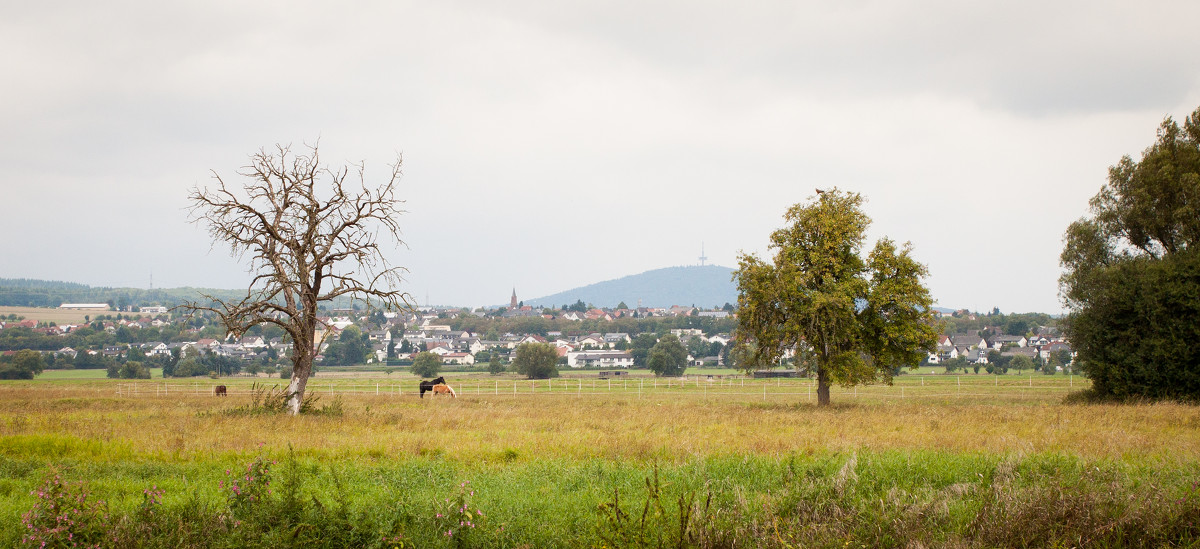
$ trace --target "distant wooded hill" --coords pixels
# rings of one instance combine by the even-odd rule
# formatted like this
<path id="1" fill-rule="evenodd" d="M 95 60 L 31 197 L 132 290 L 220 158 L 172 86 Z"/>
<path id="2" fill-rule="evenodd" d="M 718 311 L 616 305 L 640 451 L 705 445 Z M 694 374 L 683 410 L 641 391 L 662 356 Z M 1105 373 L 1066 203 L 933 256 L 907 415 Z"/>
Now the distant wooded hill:
<path id="1" fill-rule="evenodd" d="M 165 306 L 175 306 L 187 300 L 198 300 L 203 293 L 226 299 L 236 298 L 240 292 L 236 290 L 193 288 L 189 287 L 181 288 L 158 289 L 93 287 L 78 283 L 29 279 L 12 279 L 0 278 L 0 306 L 33 307 L 57 307 L 63 303 L 108 303 L 115 307 L 160 305 Z"/>
<path id="2" fill-rule="evenodd" d="M 663 268 L 621 278 L 597 283 L 539 298 L 523 300 L 524 304 L 542 307 L 559 307 L 582 301 L 598 307 L 614 307 L 623 302 L 630 307 L 638 307 L 639 299 L 642 307 L 668 307 L 674 305 L 702 307 L 706 308 L 721 307 L 726 303 L 737 304 L 737 290 L 732 278 L 733 269 L 720 266 L 687 266 Z"/>

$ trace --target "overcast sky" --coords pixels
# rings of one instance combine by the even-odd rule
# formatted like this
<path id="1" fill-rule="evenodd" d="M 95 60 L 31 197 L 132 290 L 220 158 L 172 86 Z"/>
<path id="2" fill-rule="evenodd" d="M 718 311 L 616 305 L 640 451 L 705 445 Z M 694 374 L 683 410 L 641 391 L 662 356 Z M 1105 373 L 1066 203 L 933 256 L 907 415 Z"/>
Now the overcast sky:
<path id="1" fill-rule="evenodd" d="M 0 10 L 0 233 L 0 277 L 42 278 L 114 286 L 174 286 L 238 287 L 248 280 L 245 268 L 186 218 L 187 190 L 211 183 L 211 170 L 230 178 L 260 146 L 319 141 L 326 161 L 365 161 L 369 178 L 386 176 L 386 164 L 403 153 L 404 246 L 388 255 L 410 269 L 408 290 L 422 303 L 473 305 L 505 303 L 515 285 L 519 297 L 534 297 L 660 267 L 697 264 L 702 245 L 710 263 L 735 267 L 739 251 L 762 253 L 787 207 L 832 186 L 865 194 L 874 237 L 912 242 L 939 305 L 985 310 L 1058 312 L 1057 281 L 1063 233 L 1105 181 L 1108 166 L 1149 146 L 1164 115 L 1181 120 L 1200 105 L 1200 2 L 968 2 L 956 1 L 704 2 L 260 2 L 208 0 L 201 2 L 4 2 Z"/>

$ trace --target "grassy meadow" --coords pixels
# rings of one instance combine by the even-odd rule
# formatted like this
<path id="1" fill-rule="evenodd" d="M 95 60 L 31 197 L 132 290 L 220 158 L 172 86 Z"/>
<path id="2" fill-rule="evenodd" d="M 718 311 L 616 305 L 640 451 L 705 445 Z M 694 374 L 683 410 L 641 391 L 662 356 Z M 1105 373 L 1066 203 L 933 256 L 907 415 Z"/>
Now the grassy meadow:
<path id="1" fill-rule="evenodd" d="M 622 547 L 831 547 L 1196 546 L 1200 535 L 1200 409 L 1184 404 L 1107 405 L 1063 403 L 1069 392 L 1087 386 L 1081 379 L 1061 376 L 901 376 L 894 386 L 834 390 L 832 407 L 817 408 L 809 381 L 692 377 L 687 382 L 640 377 L 608 381 L 591 376 L 531 382 L 503 376 L 447 376 L 459 398 L 416 398 L 416 379 L 403 374 L 321 372 L 311 383 L 319 413 L 293 418 L 257 409 L 252 383 L 280 384 L 278 378 L 126 381 L 61 377 L 0 384 L 0 546 L 35 544 L 59 534 L 55 512 L 78 516 L 71 534 L 109 546 Z M 211 396 L 216 383 L 229 385 L 230 397 Z"/>

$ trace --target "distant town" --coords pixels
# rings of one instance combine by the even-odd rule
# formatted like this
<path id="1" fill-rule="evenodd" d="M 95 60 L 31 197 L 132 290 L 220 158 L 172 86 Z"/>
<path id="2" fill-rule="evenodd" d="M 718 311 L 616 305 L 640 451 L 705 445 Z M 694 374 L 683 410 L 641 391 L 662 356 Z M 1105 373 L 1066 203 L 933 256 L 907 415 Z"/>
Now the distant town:
<path id="1" fill-rule="evenodd" d="M 512 361 L 514 350 L 523 343 L 548 343 L 558 351 L 560 368 L 626 370 L 644 367 L 648 350 L 667 332 L 677 337 L 687 350 L 690 368 L 738 368 L 729 356 L 737 317 L 732 303 L 714 309 L 680 305 L 665 307 L 595 307 L 581 301 L 556 308 L 537 308 L 520 302 L 514 288 L 508 306 L 488 308 L 422 307 L 403 312 L 353 307 L 328 309 L 319 319 L 317 362 L 322 368 L 363 365 L 391 369 L 408 367 L 419 352 L 435 353 L 446 368 L 469 370 L 502 367 Z M 163 368 L 163 376 L 248 375 L 288 374 L 292 345 L 281 329 L 268 324 L 233 339 L 212 315 L 184 313 L 161 304 L 130 305 L 115 311 L 111 303 L 62 303 L 57 309 L 84 312 L 84 322 L 58 323 L 9 315 L 0 317 L 0 354 L 7 358 L 26 348 L 42 354 L 47 368 L 108 368 L 112 377 L 147 377 L 150 368 Z M 1070 371 L 1075 354 L 1051 316 L 1040 314 L 1003 315 L 997 310 L 984 314 L 960 310 L 940 313 L 943 327 L 936 351 L 929 354 L 922 365 L 944 367 L 947 372 L 1004 373 L 1012 366 L 1050 373 Z M 803 361 L 791 354 L 779 366 L 802 373 Z"/>

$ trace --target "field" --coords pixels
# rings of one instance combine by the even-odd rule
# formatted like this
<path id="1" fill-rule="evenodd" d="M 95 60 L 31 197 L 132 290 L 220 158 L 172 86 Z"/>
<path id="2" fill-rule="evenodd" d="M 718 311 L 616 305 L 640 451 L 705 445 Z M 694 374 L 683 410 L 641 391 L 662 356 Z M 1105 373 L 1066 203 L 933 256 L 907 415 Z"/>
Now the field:
<path id="1" fill-rule="evenodd" d="M 901 376 L 893 387 L 835 388 L 832 407 L 817 409 L 807 380 L 693 376 L 686 381 L 638 377 L 603 381 L 595 375 L 535 382 L 492 376 L 447 376 L 460 398 L 416 398 L 415 379 L 402 374 L 323 372 L 311 382 L 320 412 L 295 418 L 262 412 L 262 385 L 280 379 L 221 379 L 232 395 L 212 397 L 213 380 L 136 382 L 63 377 L 0 385 L 0 546 L 14 546 L 33 529 L 22 526 L 21 515 L 78 500 L 79 489 L 103 504 L 104 543 L 119 546 L 496 546 L 500 547 L 677 546 L 749 547 L 844 546 L 1195 546 L 1200 535 L 1200 410 L 1183 404 L 1109 405 L 1064 404 L 1064 397 L 1087 382 L 1065 376 Z M 102 512 L 84 505 L 80 517 Z"/>
<path id="2" fill-rule="evenodd" d="M 70 310 L 53 308 L 0 306 L 0 315 L 6 316 L 11 314 L 45 323 L 53 322 L 57 324 L 81 324 L 85 322 L 85 317 L 93 319 L 100 315 L 108 315 L 117 314 L 113 311 L 79 310 Z"/>

